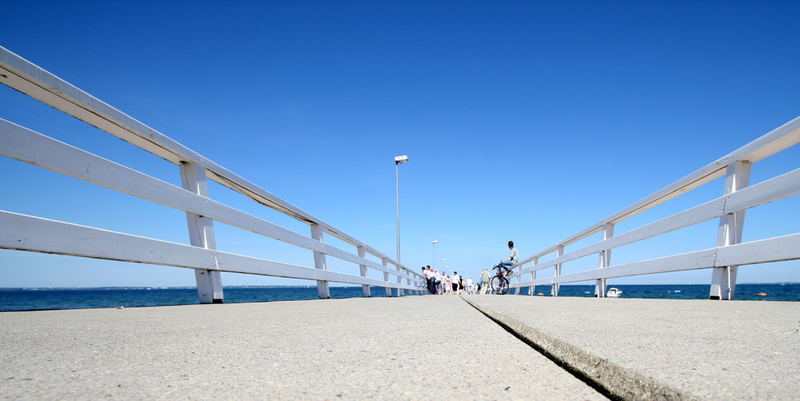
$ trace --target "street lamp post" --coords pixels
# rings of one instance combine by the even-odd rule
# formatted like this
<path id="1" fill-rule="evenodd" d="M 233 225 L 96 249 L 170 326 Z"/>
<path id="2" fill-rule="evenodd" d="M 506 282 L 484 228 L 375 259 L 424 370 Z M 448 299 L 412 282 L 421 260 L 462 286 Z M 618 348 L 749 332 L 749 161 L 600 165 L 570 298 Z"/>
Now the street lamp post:
<path id="1" fill-rule="evenodd" d="M 432 268 L 436 269 L 435 268 L 435 262 L 436 258 L 435 253 L 435 245 L 440 241 L 436 240 L 433 240 L 432 244 L 433 251 Z"/>
<path id="2" fill-rule="evenodd" d="M 396 240 L 397 262 L 401 264 L 400 230 L 399 225 L 399 164 L 408 163 L 408 156 L 404 155 L 394 157 L 396 168 Z"/>
<path id="3" fill-rule="evenodd" d="M 444 258 L 441 259 L 442 264 L 441 268 L 444 269 L 445 265 L 445 263 L 446 259 Z"/>

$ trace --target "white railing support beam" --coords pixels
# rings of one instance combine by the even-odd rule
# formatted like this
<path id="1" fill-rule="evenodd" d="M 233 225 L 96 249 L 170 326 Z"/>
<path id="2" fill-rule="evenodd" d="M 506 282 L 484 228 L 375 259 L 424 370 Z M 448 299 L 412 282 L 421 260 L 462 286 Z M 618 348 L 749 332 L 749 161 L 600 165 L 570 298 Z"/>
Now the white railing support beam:
<path id="1" fill-rule="evenodd" d="M 611 249 L 605 249 L 599 252 L 599 268 L 602 269 L 610 266 Z M 595 296 L 602 298 L 606 296 L 607 288 L 607 278 L 596 280 Z M 614 223 L 605 223 L 603 230 L 603 241 L 607 240 L 613 237 L 614 229 Z"/>
<path id="2" fill-rule="evenodd" d="M 716 300 L 731 300 L 734 296 L 738 266 L 725 266 L 712 269 L 712 275 L 709 299 Z M 720 216 L 717 246 L 728 246 L 738 244 L 742 242 L 743 227 L 745 210 Z M 737 161 L 727 166 L 724 192 L 725 196 L 749 186 L 751 163 L 747 161 Z"/>
<path id="3" fill-rule="evenodd" d="M 329 283 L 326 281 L 322 281 L 318 280 L 317 283 L 318 294 L 319 298 L 324 299 L 330 298 L 330 294 Z M 315 251 L 313 252 L 314 258 L 315 268 L 323 270 L 327 270 L 326 265 L 326 254 Z M 313 239 L 323 242 L 323 231 L 321 226 L 317 224 L 313 224 L 311 227 L 311 234 Z"/>
<path id="4" fill-rule="evenodd" d="M 396 289 L 397 293 L 397 296 L 400 297 L 404 295 L 403 290 L 402 288 L 398 288 Z M 402 275 L 398 275 L 397 278 L 397 282 L 398 286 L 401 285 L 402 285 Z M 401 268 L 399 265 L 395 265 L 395 269 L 396 268 L 398 272 L 401 272 Z"/>
<path id="5" fill-rule="evenodd" d="M 216 270 L 195 269 L 198 296 L 201 303 L 223 303 L 223 292 L 220 271 Z M 188 212 L 186 214 L 191 245 L 208 249 L 216 249 L 212 219 Z M 195 163 L 182 163 L 180 167 L 182 185 L 186 190 L 208 198 L 208 190 L 205 172 L 203 167 Z"/>
<path id="6" fill-rule="evenodd" d="M 560 287 L 560 283 L 553 283 L 551 287 L 551 295 L 557 298 Z M 558 263 L 555 267 L 554 272 L 554 278 L 560 277 L 561 273 L 562 263 Z M 560 257 L 564 255 L 564 246 L 560 244 L 557 248 L 556 258 Z"/>
<path id="7" fill-rule="evenodd" d="M 530 274 L 531 274 L 531 283 L 535 282 L 536 278 L 536 272 L 535 268 L 538 263 L 538 257 L 534 257 L 532 261 L 532 265 L 534 269 Z M 529 288 L 529 295 L 532 296 L 535 294 L 535 286 L 536 285 L 532 284 Z"/>
<path id="8" fill-rule="evenodd" d="M 391 297 L 391 287 L 389 287 L 389 275 L 388 271 L 384 271 L 383 274 L 384 281 L 386 282 L 385 293 L 387 297 Z M 384 267 L 388 267 L 388 262 L 386 258 L 382 258 L 381 260 Z"/>
<path id="9" fill-rule="evenodd" d="M 361 277 L 368 278 L 367 270 L 367 266 L 363 264 L 359 264 Z M 371 297 L 369 285 L 362 285 L 362 293 L 364 297 Z M 358 252 L 358 256 L 365 259 L 365 249 L 362 245 L 357 247 Z"/>

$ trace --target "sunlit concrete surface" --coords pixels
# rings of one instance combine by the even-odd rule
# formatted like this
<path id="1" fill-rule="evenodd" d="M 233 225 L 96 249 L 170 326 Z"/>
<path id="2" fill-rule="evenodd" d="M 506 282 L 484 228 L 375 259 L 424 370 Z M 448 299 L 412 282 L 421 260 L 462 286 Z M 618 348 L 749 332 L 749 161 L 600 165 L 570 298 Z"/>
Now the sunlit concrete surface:
<path id="1" fill-rule="evenodd" d="M 506 295 L 502 296 L 472 296 L 464 298 L 491 316 L 517 329 L 546 352 L 579 365 L 597 380 L 613 387 L 625 383 L 625 374 L 655 385 L 660 384 L 677 391 L 679 397 L 715 400 L 800 400 L 800 303 L 789 302 L 571 298 L 538 297 Z M 618 388 L 621 394 L 627 389 Z"/>
<path id="2" fill-rule="evenodd" d="M 106 309 L 0 313 L 0 398 L 9 400 L 30 399 L 298 399 L 323 400 L 352 399 L 499 399 L 596 400 L 604 397 L 501 328 L 457 296 L 423 297 L 329 300 L 115 309 Z"/>

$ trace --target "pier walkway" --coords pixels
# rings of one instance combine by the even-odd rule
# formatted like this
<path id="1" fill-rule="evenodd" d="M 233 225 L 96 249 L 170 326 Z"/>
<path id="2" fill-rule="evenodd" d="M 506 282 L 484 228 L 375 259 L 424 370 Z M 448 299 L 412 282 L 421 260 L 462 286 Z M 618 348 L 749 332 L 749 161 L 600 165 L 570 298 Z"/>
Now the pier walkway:
<path id="1" fill-rule="evenodd" d="M 611 393 L 624 399 L 800 400 L 800 303 L 755 301 L 711 302 L 704 300 L 631 299 L 557 298 L 547 297 L 483 296 L 465 298 L 472 304 L 530 344 L 606 389 Z"/>
<path id="2" fill-rule="evenodd" d="M 593 400 L 614 397 L 625 399 L 799 399 L 800 303 L 764 302 L 731 302 L 495 296 L 425 297 L 326 300 L 138 308 L 0 313 L 0 362 L 4 368 L 0 386 L 0 399 L 504 399 Z"/>

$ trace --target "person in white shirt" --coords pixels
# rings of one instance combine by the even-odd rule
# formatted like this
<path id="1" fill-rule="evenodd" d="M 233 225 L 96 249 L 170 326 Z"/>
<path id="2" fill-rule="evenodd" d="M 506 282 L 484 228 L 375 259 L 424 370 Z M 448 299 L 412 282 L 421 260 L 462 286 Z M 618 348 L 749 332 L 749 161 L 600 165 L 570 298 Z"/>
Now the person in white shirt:
<path id="1" fill-rule="evenodd" d="M 513 241 L 508 241 L 508 248 L 510 249 L 510 253 L 509 258 L 505 260 L 500 264 L 504 267 L 506 271 L 511 271 L 510 267 L 518 263 L 518 253 L 514 246 Z"/>
<path id="2" fill-rule="evenodd" d="M 435 292 L 435 274 L 431 268 L 428 264 L 427 269 L 423 268 L 424 270 L 424 275 L 426 279 L 427 283 L 427 288 L 430 294 L 434 294 Z"/>
<path id="3" fill-rule="evenodd" d="M 458 293 L 459 287 L 460 277 L 457 272 L 454 272 L 451 278 L 452 285 L 452 289 L 453 293 Z"/>
<path id="4" fill-rule="evenodd" d="M 471 277 L 469 277 L 466 282 L 467 292 L 469 294 L 473 294 L 474 290 L 473 285 L 473 281 Z"/>
<path id="5" fill-rule="evenodd" d="M 490 272 L 489 274 L 488 268 L 484 268 L 484 269 L 481 273 L 481 292 L 482 294 L 486 294 L 489 288 Z"/>

